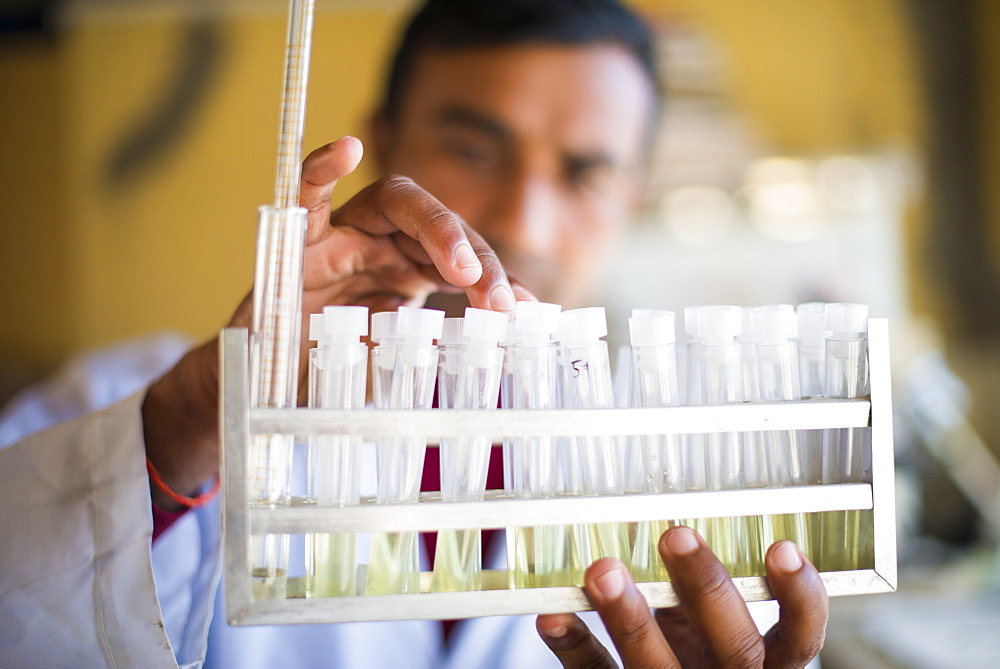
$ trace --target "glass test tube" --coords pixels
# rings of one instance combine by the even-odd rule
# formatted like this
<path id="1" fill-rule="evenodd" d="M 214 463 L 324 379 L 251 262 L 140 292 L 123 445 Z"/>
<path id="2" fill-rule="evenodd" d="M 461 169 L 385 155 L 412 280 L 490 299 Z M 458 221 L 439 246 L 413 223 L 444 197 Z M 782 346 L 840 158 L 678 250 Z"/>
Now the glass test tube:
<path id="1" fill-rule="evenodd" d="M 670 312 L 653 312 L 634 310 L 629 322 L 632 351 L 633 405 L 640 407 L 665 407 L 679 404 L 675 343 L 674 314 Z M 685 487 L 683 444 L 679 435 L 644 435 L 641 439 L 647 493 L 683 492 Z M 637 581 L 669 580 L 658 550 L 658 540 L 664 531 L 678 522 L 671 520 L 638 522 L 632 556 L 632 572 Z"/>
<path id="2" fill-rule="evenodd" d="M 692 406 L 702 404 L 701 375 L 701 340 L 698 335 L 697 320 L 698 307 L 685 307 L 684 312 L 684 330 L 686 338 L 684 361 L 684 386 L 683 390 L 684 404 Z M 706 460 L 704 453 L 704 435 L 699 433 L 684 435 L 687 490 L 705 490 L 707 485 L 707 477 L 705 469 Z M 705 524 L 704 519 L 691 519 L 691 526 L 704 536 Z"/>
<path id="3" fill-rule="evenodd" d="M 749 488 L 768 487 L 771 483 L 768 472 L 768 463 L 765 442 L 765 434 L 761 431 L 750 431 L 740 433 L 742 448 L 744 487 Z M 741 307 L 741 332 L 739 336 L 744 401 L 760 400 L 758 364 L 751 324 L 751 307 Z M 757 516 L 747 520 L 761 529 L 759 542 L 763 552 L 775 539 L 775 530 L 771 516 Z"/>
<path id="4" fill-rule="evenodd" d="M 868 394 L 869 382 L 867 354 L 867 329 L 868 307 L 861 304 L 834 303 L 826 305 L 826 341 L 825 396 L 830 398 L 853 399 L 862 398 Z M 871 513 L 854 510 L 824 513 L 821 543 L 821 567 L 823 571 L 852 570 L 861 568 L 859 560 L 862 537 L 862 517 Z M 825 429 L 823 433 L 822 479 L 824 484 L 862 482 L 864 474 L 864 454 L 868 433 L 865 428 Z"/>
<path id="5" fill-rule="evenodd" d="M 309 386 L 309 407 L 354 410 L 364 408 L 366 395 L 368 348 L 359 338 L 368 333 L 368 308 L 359 306 L 325 307 L 324 313 L 311 316 L 310 339 L 317 340 L 318 346 L 310 351 Z M 309 446 L 309 498 L 321 506 L 345 506 L 360 504 L 360 463 L 362 440 L 361 435 L 312 435 Z M 353 533 L 327 533 L 306 536 L 307 572 L 306 597 L 354 596 L 357 592 L 357 535 Z"/>
<path id="6" fill-rule="evenodd" d="M 739 307 L 725 306 L 698 307 L 697 316 L 698 335 L 700 340 L 701 404 L 714 405 L 737 403 L 745 400 L 741 356 L 741 344 L 736 340 L 742 329 L 742 315 Z M 762 574 L 761 528 L 758 517 L 740 518 L 714 518 L 708 520 L 706 540 L 734 576 L 749 576 Z M 706 490 L 742 489 L 745 484 L 743 473 L 743 455 L 739 432 L 704 434 L 705 452 Z"/>
<path id="7" fill-rule="evenodd" d="M 751 308 L 741 306 L 742 329 L 739 337 L 742 372 L 744 401 L 759 400 L 759 371 L 754 338 L 752 334 L 751 317 Z M 747 488 L 764 487 L 769 486 L 769 480 L 763 432 L 742 432 L 744 481 Z"/>
<path id="8" fill-rule="evenodd" d="M 614 402 L 607 344 L 601 337 L 607 334 L 605 311 L 601 306 L 567 311 L 561 314 L 560 325 L 563 366 L 562 372 L 565 408 L 578 409 L 614 408 Z M 583 493 L 589 495 L 623 495 L 623 472 L 617 438 L 604 435 L 577 437 L 569 450 L 576 462 L 570 467 L 579 471 L 582 477 Z M 626 524 L 615 522 L 573 526 L 573 557 L 574 576 L 579 569 L 579 583 L 582 583 L 582 572 L 594 561 L 603 557 L 612 557 L 630 563 L 630 551 Z"/>
<path id="9" fill-rule="evenodd" d="M 505 313 L 467 308 L 464 319 L 446 319 L 459 321 L 460 340 L 457 346 L 442 346 L 438 382 L 438 406 L 443 409 L 496 410 L 498 402 L 504 352 L 497 344 L 506 339 L 509 317 Z M 487 436 L 464 437 L 444 436 L 440 443 L 441 493 L 443 501 L 478 501 L 484 498 L 492 439 Z M 481 589 L 482 563 L 481 529 L 439 531 L 432 581 L 432 591 L 460 591 Z"/>
<path id="10" fill-rule="evenodd" d="M 796 335 L 796 317 L 792 305 L 769 305 L 751 309 L 751 323 L 757 363 L 758 399 L 765 401 L 786 401 L 799 400 L 801 396 Z M 771 486 L 806 486 L 805 454 L 801 431 L 768 431 L 762 433 L 766 450 L 767 473 Z M 762 541 L 765 547 L 776 540 L 787 539 L 795 542 L 806 555 L 810 554 L 811 547 L 806 514 L 786 514 L 770 517 L 770 535 Z"/>
<path id="11" fill-rule="evenodd" d="M 252 407 L 295 408 L 297 395 L 301 321 L 302 279 L 302 256 L 304 248 L 307 214 L 305 209 L 262 206 L 260 210 L 255 267 L 255 280 L 253 322 L 250 343 L 250 403 Z M 279 434 L 256 434 L 250 438 L 250 505 L 275 506 L 288 504 L 291 490 L 293 435 Z M 285 599 L 286 593 L 289 536 L 277 534 L 251 535 L 249 547 L 253 595 L 255 599 Z"/>
<path id="12" fill-rule="evenodd" d="M 439 354 L 432 341 L 441 335 L 444 311 L 399 307 L 395 321 L 395 331 L 387 338 L 381 333 L 382 342 L 372 351 L 373 396 L 376 409 L 431 409 Z M 419 549 L 416 531 L 377 533 L 372 538 L 371 554 L 365 587 L 366 594 L 395 594 L 419 592 Z M 381 437 L 376 443 L 377 477 L 377 504 L 387 504 L 418 501 L 426 444 L 426 437 Z"/>
<path id="13" fill-rule="evenodd" d="M 803 397 L 823 397 L 825 390 L 825 303 L 819 302 L 800 303 L 796 308 L 798 335 L 800 390 Z M 822 454 L 823 430 L 802 430 L 800 434 L 804 455 L 805 481 L 807 485 L 818 485 L 822 483 Z M 822 527 L 822 513 L 808 514 L 809 535 L 812 539 L 811 547 L 818 557 Z"/>
<path id="14" fill-rule="evenodd" d="M 502 408 L 507 409 L 534 409 L 545 410 L 558 408 L 557 394 L 558 382 L 557 347 L 553 339 L 558 330 L 560 305 L 535 302 L 518 302 L 514 321 L 510 325 L 502 382 Z M 526 588 L 567 586 L 572 584 L 569 535 L 567 527 L 556 524 L 509 528 L 507 542 L 509 583 L 511 588 Z M 503 440 L 505 487 L 509 494 L 519 498 L 549 498 L 557 495 L 558 441 L 550 437 L 508 437 Z"/>

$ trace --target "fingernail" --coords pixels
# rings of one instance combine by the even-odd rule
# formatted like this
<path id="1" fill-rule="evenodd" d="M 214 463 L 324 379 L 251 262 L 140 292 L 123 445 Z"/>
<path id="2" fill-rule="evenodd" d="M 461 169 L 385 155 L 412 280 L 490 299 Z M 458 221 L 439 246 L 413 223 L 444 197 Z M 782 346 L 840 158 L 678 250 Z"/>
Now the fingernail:
<path id="1" fill-rule="evenodd" d="M 672 554 L 679 557 L 693 554 L 700 546 L 697 537 L 693 531 L 686 527 L 677 527 L 669 532 L 666 539 L 666 543 L 667 547 Z"/>
<path id="2" fill-rule="evenodd" d="M 625 580 L 624 575 L 620 566 L 616 566 L 595 580 L 595 585 L 604 601 L 614 601 L 621 597 L 625 588 Z"/>
<path id="3" fill-rule="evenodd" d="M 538 302 L 538 300 L 532 293 L 522 286 L 518 285 L 512 285 L 512 289 L 518 301 L 525 301 Z"/>
<path id="4" fill-rule="evenodd" d="M 797 547 L 790 541 L 783 541 L 776 545 L 772 553 L 771 559 L 775 567 L 787 573 L 792 573 L 800 569 L 803 563 L 801 554 Z"/>
<path id="5" fill-rule="evenodd" d="M 462 243 L 455 250 L 454 257 L 456 265 L 461 269 L 474 268 L 480 268 L 481 264 L 476 254 L 470 245 Z"/>
<path id="6" fill-rule="evenodd" d="M 513 293 L 509 287 L 505 285 L 501 285 L 494 288 L 490 294 L 490 303 L 493 310 L 509 312 L 515 310 L 516 306 L 516 301 Z"/>
<path id="7" fill-rule="evenodd" d="M 553 627 L 542 630 L 547 637 L 554 639 L 561 639 L 568 633 L 568 627 L 564 622 Z"/>

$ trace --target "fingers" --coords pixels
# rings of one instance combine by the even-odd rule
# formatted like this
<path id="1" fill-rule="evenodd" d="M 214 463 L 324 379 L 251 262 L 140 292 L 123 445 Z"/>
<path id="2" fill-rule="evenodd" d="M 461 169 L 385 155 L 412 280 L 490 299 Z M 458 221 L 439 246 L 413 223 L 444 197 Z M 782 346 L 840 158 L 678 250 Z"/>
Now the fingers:
<path id="1" fill-rule="evenodd" d="M 683 607 L 674 607 L 657 609 L 654 613 L 654 618 L 668 644 L 682 667 L 699 666 L 706 666 L 711 663 L 706 653 L 706 648 L 700 633 L 691 621 Z"/>
<path id="2" fill-rule="evenodd" d="M 517 301 L 532 301 L 537 302 L 538 300 L 531 291 L 522 284 L 515 278 L 508 275 L 508 279 L 512 290 Z"/>
<path id="3" fill-rule="evenodd" d="M 765 646 L 744 602 L 725 568 L 697 533 L 683 526 L 668 529 L 660 539 L 659 550 L 675 590 L 692 624 L 698 629 L 717 665 L 760 666 L 764 660 Z"/>
<path id="4" fill-rule="evenodd" d="M 646 600 L 637 589 L 626 567 L 620 561 L 604 557 L 590 566 L 585 575 L 585 590 L 592 604 L 599 614 L 615 645 L 626 667 L 680 667 L 678 662 L 653 618 Z"/>
<path id="5" fill-rule="evenodd" d="M 771 546 L 765 558 L 768 584 L 780 605 L 779 621 L 766 635 L 767 667 L 803 667 L 822 649 L 828 615 L 828 601 L 825 587 L 817 571 L 792 542 L 780 541 Z"/>
<path id="6" fill-rule="evenodd" d="M 401 231 L 408 239 L 397 235 L 395 240 L 400 249 L 415 263 L 434 265 L 444 280 L 453 285 L 465 288 L 472 306 L 510 312 L 515 306 L 515 298 L 503 267 L 488 244 L 435 198 L 405 177 L 391 176 L 379 180 L 365 189 L 332 214 L 330 224 L 352 226 L 373 236 L 386 236 Z"/>
<path id="7" fill-rule="evenodd" d="M 303 162 L 299 201 L 299 205 L 309 210 L 308 221 L 307 243 L 313 243 L 325 235 L 329 224 L 330 198 L 338 180 L 354 171 L 360 162 L 363 154 L 363 147 L 360 141 L 353 137 L 348 136 L 326 145 L 310 153 Z"/>
<path id="8" fill-rule="evenodd" d="M 550 614 L 548 615 L 539 615 L 536 620 L 536 628 L 542 640 L 556 656 L 564 667 L 569 668 L 586 667 L 596 669 L 604 667 L 617 668 L 617 664 L 603 646 L 594 636 L 580 618 L 573 614 Z"/>
<path id="9" fill-rule="evenodd" d="M 390 176 L 381 179 L 365 188 L 332 215 L 332 225 L 350 225 L 373 235 L 390 235 L 399 230 L 417 242 L 445 279 L 455 285 L 464 286 L 472 285 L 481 277 L 482 267 L 468 238 L 461 220 L 431 195 L 406 177 Z M 422 253 L 414 256 L 415 261 L 421 261 Z"/>

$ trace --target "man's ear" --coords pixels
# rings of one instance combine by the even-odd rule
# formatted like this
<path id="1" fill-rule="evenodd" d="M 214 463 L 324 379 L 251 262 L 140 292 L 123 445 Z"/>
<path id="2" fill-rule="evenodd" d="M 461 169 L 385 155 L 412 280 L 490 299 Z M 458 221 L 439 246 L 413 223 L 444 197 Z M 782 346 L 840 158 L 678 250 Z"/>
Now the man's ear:
<path id="1" fill-rule="evenodd" d="M 382 111 L 377 111 L 369 119 L 368 124 L 368 128 L 370 140 L 369 145 L 373 149 L 372 154 L 375 160 L 378 174 L 385 174 L 388 163 L 388 157 L 390 145 L 390 123 L 388 119 Z"/>

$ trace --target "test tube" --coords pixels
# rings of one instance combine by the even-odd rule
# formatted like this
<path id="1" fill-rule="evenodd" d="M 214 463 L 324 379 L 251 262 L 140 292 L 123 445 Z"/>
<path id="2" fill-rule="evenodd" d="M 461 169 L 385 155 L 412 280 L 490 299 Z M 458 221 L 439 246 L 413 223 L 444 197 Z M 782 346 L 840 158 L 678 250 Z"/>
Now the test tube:
<path id="1" fill-rule="evenodd" d="M 467 308 L 464 319 L 460 319 L 461 339 L 458 346 L 442 348 L 438 380 L 438 407 L 444 409 L 493 410 L 497 409 L 503 362 L 503 350 L 497 345 L 506 338 L 509 318 L 505 313 Z M 443 501 L 480 501 L 484 496 L 492 439 L 487 436 L 471 437 L 443 437 L 440 443 L 441 493 Z M 431 590 L 438 591 L 477 590 L 481 588 L 482 553 L 480 529 L 439 531 Z"/>
<path id="2" fill-rule="evenodd" d="M 373 397 L 376 409 L 428 409 L 432 407 L 438 357 L 438 351 L 433 342 L 442 332 L 444 311 L 405 307 L 399 308 L 395 322 L 395 331 L 390 334 L 381 329 L 393 321 L 384 317 L 379 320 L 381 343 L 372 351 Z M 371 553 L 365 590 L 366 594 L 398 594 L 419 592 L 419 550 L 416 531 L 377 533 L 372 539 Z M 420 484 L 426 445 L 426 437 L 381 437 L 376 443 L 377 477 L 376 503 L 387 504 L 418 501 Z"/>
<path id="3" fill-rule="evenodd" d="M 675 342 L 674 313 L 665 311 L 657 312 L 634 310 L 629 322 L 632 359 L 633 405 L 640 407 L 664 407 L 679 405 Z M 646 435 L 641 437 L 646 493 L 681 492 L 685 490 L 683 446 L 679 435 Z M 676 524 L 676 520 L 642 522 L 637 525 L 632 555 L 633 576 L 640 581 L 668 580 L 668 576 L 658 551 L 658 539 L 666 529 Z"/>
<path id="4" fill-rule="evenodd" d="M 332 306 L 310 317 L 310 339 L 317 341 L 318 346 L 310 351 L 309 384 L 309 407 L 351 410 L 364 408 L 366 396 L 368 349 L 359 339 L 368 333 L 368 308 L 359 306 Z M 321 506 L 346 506 L 360 503 L 360 460 L 361 436 L 327 435 L 312 435 L 309 441 L 309 497 Z M 357 554 L 356 533 L 328 533 L 307 536 L 307 597 L 351 596 L 356 594 Z"/>
<path id="5" fill-rule="evenodd" d="M 742 330 L 742 316 L 740 306 L 706 306 L 697 309 L 697 333 L 700 340 L 701 404 L 716 405 L 739 403 L 745 400 L 745 389 L 742 378 L 741 345 L 737 340 Z M 762 554 L 760 524 L 758 518 L 712 518 L 707 523 L 708 542 L 733 576 L 749 576 L 762 574 Z M 743 456 L 739 434 L 734 432 L 704 434 L 705 453 L 706 489 L 711 490 L 740 489 L 744 487 Z"/>
<path id="6" fill-rule="evenodd" d="M 868 306 L 860 304 L 834 303 L 825 306 L 826 335 L 825 396 L 830 398 L 853 399 L 862 398 L 868 394 L 869 380 L 867 354 L 867 330 Z M 862 538 L 862 511 L 833 511 L 824 515 L 820 557 L 823 571 L 851 570 L 860 569 L 859 557 Z M 822 478 L 824 484 L 862 482 L 864 474 L 864 455 L 867 432 L 865 428 L 826 429 L 823 434 Z"/>
<path id="7" fill-rule="evenodd" d="M 759 400 L 758 375 L 758 365 L 751 323 L 751 307 L 741 307 L 741 332 L 738 338 L 741 356 L 744 401 Z M 766 487 L 769 483 L 763 433 L 759 431 L 741 432 L 741 438 L 743 449 L 743 471 L 745 487 L 749 488 Z M 769 537 L 770 528 L 764 524 L 765 539 Z"/>
<path id="8" fill-rule="evenodd" d="M 558 371 L 557 366 L 557 346 L 553 340 L 558 330 L 561 307 L 556 304 L 536 302 L 517 302 L 514 322 L 510 323 L 502 383 L 502 407 L 506 409 L 534 409 L 545 410 L 557 408 Z M 572 584 L 569 536 L 566 526 L 542 525 L 508 529 L 508 573 L 511 588 L 526 588 L 567 586 Z M 551 437 L 504 438 L 504 461 L 505 489 L 516 498 L 547 498 L 555 496 L 558 465 L 557 441 Z"/>
<path id="9" fill-rule="evenodd" d="M 818 397 L 824 395 L 825 359 L 825 316 L 826 304 L 821 302 L 810 302 L 797 305 L 796 310 L 798 337 L 799 368 L 801 392 L 804 397 Z"/>
<path id="10" fill-rule="evenodd" d="M 798 329 L 798 341 L 800 390 L 803 397 L 822 397 L 825 392 L 825 312 L 826 304 L 822 302 L 810 302 L 799 304 L 796 308 L 796 316 Z M 802 430 L 800 434 L 804 455 L 805 481 L 807 485 L 818 485 L 822 483 L 822 464 L 823 430 Z M 822 528 L 822 513 L 808 514 L 809 535 L 812 539 L 811 546 L 814 552 L 819 553 Z"/>
<path id="11" fill-rule="evenodd" d="M 563 312 L 560 317 L 560 326 L 563 368 L 562 372 L 565 409 L 591 409 L 614 408 L 614 401 L 607 344 L 602 338 L 607 334 L 605 311 L 601 306 Z M 582 477 L 583 493 L 587 495 L 623 495 L 623 473 L 617 438 L 600 435 L 576 437 L 569 450 L 576 463 L 571 465 L 571 469 L 578 469 Z M 595 560 L 604 557 L 612 557 L 627 563 L 631 560 L 626 524 L 622 523 L 596 523 L 587 525 L 578 525 L 573 527 L 573 543 L 574 575 L 578 569 L 582 585 L 582 572 Z"/>
<path id="12" fill-rule="evenodd" d="M 742 469 L 745 488 L 759 488 L 768 486 L 767 456 L 765 449 L 764 433 L 760 431 L 747 431 L 739 434 L 742 447 Z M 740 346 L 744 401 L 753 401 L 759 399 L 757 359 L 751 323 L 751 307 L 741 307 L 741 332 L 737 338 Z M 776 535 L 772 516 L 746 517 L 748 532 L 758 531 L 762 555 L 766 547 L 773 543 Z M 754 534 L 749 536 L 753 540 Z"/>
<path id="13" fill-rule="evenodd" d="M 686 339 L 684 350 L 684 387 L 682 391 L 685 405 L 693 406 L 702 404 L 701 375 L 701 340 L 698 335 L 698 320 L 697 315 L 699 307 L 684 307 L 684 331 Z M 687 490 L 705 490 L 707 485 L 706 462 L 704 451 L 704 434 L 697 433 L 684 435 Z M 695 529 L 703 534 L 705 529 L 703 519 L 693 520 Z"/>
<path id="14" fill-rule="evenodd" d="M 259 211 L 259 224 L 256 253 L 253 321 L 250 342 L 250 405 L 256 407 L 289 409 L 296 406 L 299 372 L 302 284 L 302 265 L 307 217 L 306 209 L 262 206 Z M 250 440 L 250 469 L 249 493 L 251 505 L 273 507 L 289 504 L 291 489 L 293 434 L 254 434 Z M 251 535 L 249 546 L 253 595 L 255 599 L 285 599 L 286 593 L 289 536 L 280 534 Z"/>
<path id="15" fill-rule="evenodd" d="M 642 436 L 634 435 L 621 438 L 623 442 L 623 454 L 622 458 L 624 475 L 623 482 L 625 494 L 647 493 L 647 474 L 644 462 L 644 444 Z M 636 397 L 634 363 L 634 352 L 631 346 L 618 346 L 614 364 L 613 387 L 616 408 L 624 408 L 638 406 Z M 665 310 L 648 308 L 634 308 L 630 317 L 643 319 L 657 315 L 671 313 Z M 635 524 L 629 523 L 629 535 L 634 544 Z"/>
<path id="16" fill-rule="evenodd" d="M 781 304 L 758 307 L 751 310 L 751 324 L 757 363 L 757 399 L 765 401 L 788 401 L 801 399 L 796 336 L 797 327 L 795 312 L 791 305 Z M 767 475 L 771 486 L 787 486 L 806 485 L 805 454 L 800 431 L 768 431 L 762 433 L 766 450 Z M 808 556 L 810 549 L 807 521 L 805 514 L 787 514 L 770 518 L 771 524 L 765 526 L 765 534 L 769 529 L 773 534 L 764 538 L 763 545 L 768 545 L 775 540 L 786 539 L 794 541 Z"/>

